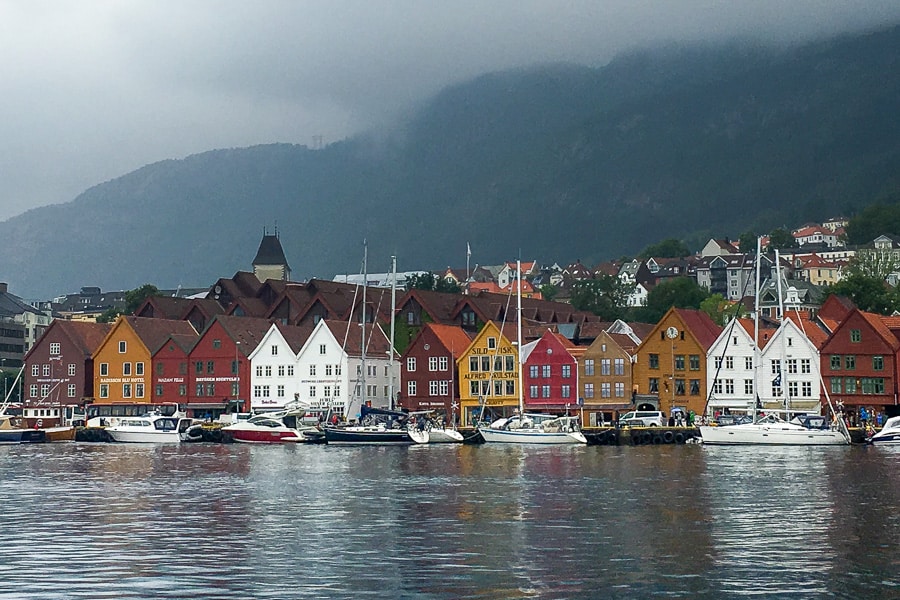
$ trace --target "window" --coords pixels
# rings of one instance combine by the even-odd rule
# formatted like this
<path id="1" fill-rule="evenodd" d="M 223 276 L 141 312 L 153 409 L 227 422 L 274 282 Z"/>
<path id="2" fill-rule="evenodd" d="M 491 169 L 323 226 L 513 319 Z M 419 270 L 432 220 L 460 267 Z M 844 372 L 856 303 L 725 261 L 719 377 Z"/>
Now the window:
<path id="1" fill-rule="evenodd" d="M 411 372 L 415 372 L 416 370 L 416 357 L 411 356 L 407 358 L 407 371 Z"/>
<path id="2" fill-rule="evenodd" d="M 601 375 L 606 376 L 611 375 L 611 362 L 609 358 L 604 358 L 600 360 L 601 364 Z"/>
<path id="3" fill-rule="evenodd" d="M 585 359 L 584 363 L 585 375 L 588 376 L 594 376 L 594 359 Z"/>
<path id="4" fill-rule="evenodd" d="M 278 365 L 277 369 L 277 373 L 279 378 L 283 378 L 285 375 L 285 365 Z M 328 369 L 329 371 L 330 369 L 330 364 Z"/>
<path id="5" fill-rule="evenodd" d="M 126 362 L 124 363 L 123 364 L 123 375 L 126 376 L 130 376 L 131 374 L 131 368 L 132 366 L 130 362 Z"/>
<path id="6" fill-rule="evenodd" d="M 214 373 L 214 361 L 207 361 L 206 370 L 206 371 L 209 375 Z"/>
<path id="7" fill-rule="evenodd" d="M 439 370 L 443 372 L 447 371 L 448 369 L 449 361 L 448 357 L 444 356 L 440 356 L 442 357 L 439 357 Z M 506 357 L 509 358 L 511 357 Z"/>
<path id="8" fill-rule="evenodd" d="M 649 356 L 649 369 L 659 369 L 659 354 L 655 354 L 651 353 Z"/>
<path id="9" fill-rule="evenodd" d="M 324 388 L 323 394 L 325 398 L 330 398 L 332 395 L 332 389 L 330 385 L 325 385 Z M 284 386 L 279 384 L 278 389 L 278 393 L 279 397 L 284 397 Z"/>
<path id="10" fill-rule="evenodd" d="M 857 391 L 857 383 L 855 378 L 851 377 L 847 377 L 845 380 L 845 392 L 848 394 L 855 394 Z"/>
<path id="11" fill-rule="evenodd" d="M 850 341 L 853 343 L 859 343 L 861 340 L 861 331 L 858 329 L 851 329 L 850 332 Z"/>
<path id="12" fill-rule="evenodd" d="M 51 368 L 49 364 L 45 364 L 43 365 L 42 366 L 42 372 L 44 377 L 46 377 L 50 376 L 50 374 Z"/>
<path id="13" fill-rule="evenodd" d="M 449 396 L 449 381 L 445 380 L 441 380 L 439 383 L 439 395 L 444 396 Z"/>
<path id="14" fill-rule="evenodd" d="M 119 341 L 118 344 L 118 352 L 123 354 L 127 352 L 126 351 L 127 346 L 126 341 Z"/>
<path id="15" fill-rule="evenodd" d="M 789 396 L 793 398 L 798 396 L 798 381 L 788 381 L 788 390 Z"/>
<path id="16" fill-rule="evenodd" d="M 624 382 L 615 382 L 615 396 L 618 398 L 623 398 L 625 394 Z M 566 397 L 568 396 L 563 396 Z"/>
<path id="17" fill-rule="evenodd" d="M 692 379 L 690 382 L 690 396 L 700 396 L 700 379 Z"/>
<path id="18" fill-rule="evenodd" d="M 236 398 L 239 394 L 239 382 L 232 382 L 231 385 L 231 397 Z"/>
<path id="19" fill-rule="evenodd" d="M 195 395 L 199 397 L 200 397 L 204 396 L 205 388 L 204 384 L 202 383 L 196 383 L 195 388 Z"/>
<path id="20" fill-rule="evenodd" d="M 652 393 L 658 393 L 658 385 L 659 383 L 658 378 L 649 378 L 649 392 Z"/>
<path id="21" fill-rule="evenodd" d="M 271 355 L 273 356 L 277 356 L 278 354 L 278 346 L 273 344 L 271 347 Z"/>
<path id="22" fill-rule="evenodd" d="M 685 355 L 674 355 L 674 366 L 675 370 L 683 371 L 685 368 Z"/>
<path id="23" fill-rule="evenodd" d="M 780 375 L 781 371 L 781 363 L 780 359 L 772 359 L 771 362 L 771 374 L 775 376 Z"/>
<path id="24" fill-rule="evenodd" d="M 108 398 L 109 396 L 109 384 L 101 384 L 100 387 L 100 397 L 103 398 Z"/>
<path id="25" fill-rule="evenodd" d="M 309 364 L 309 375 L 312 376 L 316 376 L 316 366 L 315 364 L 311 364 L 310 366 Z"/>
<path id="26" fill-rule="evenodd" d="M 254 385 L 253 388 L 253 392 L 254 398 L 261 398 L 262 396 L 262 386 L 260 385 Z"/>
<path id="27" fill-rule="evenodd" d="M 256 376 L 258 377 L 262 377 L 263 373 L 263 366 L 261 365 L 257 365 L 255 371 L 256 369 Z"/>
<path id="28" fill-rule="evenodd" d="M 144 396 L 144 384 L 142 383 L 139 383 L 135 384 L 135 397 L 138 398 L 143 398 Z"/>
<path id="29" fill-rule="evenodd" d="M 551 365 L 542 365 L 542 378 L 550 378 L 551 376 Z"/>
<path id="30" fill-rule="evenodd" d="M 32 367 L 31 372 L 32 377 L 36 377 L 40 375 L 40 365 L 36 364 L 33 364 Z M 102 365 L 106 363 L 102 363 L 101 366 L 102 368 Z M 100 374 L 103 375 L 103 373 Z"/>
<path id="31" fill-rule="evenodd" d="M 734 368 L 734 357 L 732 356 L 726 356 L 725 359 L 725 368 L 729 370 L 735 369 Z"/>
<path id="32" fill-rule="evenodd" d="M 514 396 L 517 394 L 515 384 L 516 386 L 516 382 L 512 379 L 508 379 L 506 382 L 506 395 L 510 396 Z"/>
<path id="33" fill-rule="evenodd" d="M 433 380 L 429 382 L 429 396 L 437 396 L 439 391 L 438 382 Z"/>
<path id="34" fill-rule="evenodd" d="M 497 345 L 497 339 L 494 337 L 488 337 L 487 342 L 488 349 L 496 349 Z"/>
<path id="35" fill-rule="evenodd" d="M 844 357 L 845 361 L 845 370 L 855 370 L 855 355 L 847 355 Z"/>
<path id="36" fill-rule="evenodd" d="M 800 359 L 800 372 L 804 374 L 811 374 L 811 363 L 810 359 Z"/>
<path id="37" fill-rule="evenodd" d="M 533 399 L 538 398 L 539 389 L 539 385 L 530 385 L 529 388 L 529 397 Z"/>
<path id="38" fill-rule="evenodd" d="M 77 387 L 76 389 L 76 384 L 68 384 L 67 389 L 67 396 L 70 398 L 74 398 L 76 395 Z"/>
<path id="39" fill-rule="evenodd" d="M 238 364 L 239 364 L 237 360 L 233 360 L 232 362 L 231 360 L 231 374 L 236 375 L 238 372 Z"/>
<path id="40" fill-rule="evenodd" d="M 570 378 L 571 376 L 571 365 L 562 365 L 562 378 Z"/>
<path id="41" fill-rule="evenodd" d="M 35 384 L 31 384 L 29 387 L 29 395 L 32 399 L 33 398 L 37 397 L 38 390 L 38 386 Z"/>
<path id="42" fill-rule="evenodd" d="M 601 398 L 611 398 L 611 384 L 608 382 L 601 382 Z"/>
<path id="43" fill-rule="evenodd" d="M 867 395 L 874 394 L 884 394 L 885 387 L 884 386 L 884 378 L 867 378 L 861 378 L 861 383 L 862 393 Z"/>
<path id="44" fill-rule="evenodd" d="M 179 387 L 179 392 L 178 392 L 180 397 L 185 397 L 187 394 L 187 385 L 185 384 L 180 384 Z"/>
<path id="45" fill-rule="evenodd" d="M 125 383 L 127 384 L 123 384 L 123 389 L 122 387 L 123 393 L 122 392 L 123 398 L 130 398 L 132 395 L 132 388 L 130 383 Z"/>
<path id="46" fill-rule="evenodd" d="M 752 370 L 753 368 L 753 357 L 745 357 L 745 370 Z"/>
<path id="47" fill-rule="evenodd" d="M 139 376 L 143 376 L 144 374 L 144 363 L 142 362 L 139 362 L 135 363 L 135 375 Z"/>
<path id="48" fill-rule="evenodd" d="M 429 372 L 434 372 L 438 370 L 438 361 L 437 357 L 429 357 Z"/>
<path id="49" fill-rule="evenodd" d="M 713 393 L 716 394 L 722 394 L 723 388 L 723 384 L 722 380 L 718 379 L 716 379 L 713 383 Z"/>
<path id="50" fill-rule="evenodd" d="M 50 355 L 59 355 L 61 351 L 61 344 L 57 342 L 53 342 L 49 344 L 49 351 Z"/>
<path id="51" fill-rule="evenodd" d="M 589 399 L 594 397 L 594 384 L 592 383 L 586 383 L 584 387 L 584 397 Z"/>
<path id="52" fill-rule="evenodd" d="M 195 374 L 199 375 L 203 374 L 203 371 L 204 365 L 203 361 L 195 361 Z"/>
<path id="53" fill-rule="evenodd" d="M 796 359 L 787 359 L 786 362 L 787 370 L 789 374 L 795 374 L 798 372 L 797 369 L 798 368 Z"/>
<path id="54" fill-rule="evenodd" d="M 101 377 L 103 377 L 108 376 L 109 370 L 109 364 L 107 363 L 101 363 L 100 366 L 100 373 Z"/>
<path id="55" fill-rule="evenodd" d="M 838 377 L 830 377 L 830 390 L 832 394 L 838 394 L 842 393 L 842 385 L 841 387 L 842 378 Z"/>
<path id="56" fill-rule="evenodd" d="M 287 365 L 287 377 L 293 377 L 294 375 L 294 365 Z M 340 374 L 340 367 L 338 364 L 336 367 L 336 372 L 335 374 L 339 376 Z"/>
<path id="57" fill-rule="evenodd" d="M 873 370 L 880 371 L 884 369 L 884 357 L 876 355 L 872 357 L 873 365 Z"/>
<path id="58" fill-rule="evenodd" d="M 806 397 L 807 398 L 812 397 L 812 386 L 811 382 L 807 381 L 803 381 L 801 384 L 801 393 L 802 397 Z"/>
<path id="59" fill-rule="evenodd" d="M 842 359 L 841 355 L 832 355 L 830 358 L 830 362 L 831 370 L 841 370 Z"/>
<path id="60" fill-rule="evenodd" d="M 548 385 L 543 385 L 541 388 L 541 394 L 542 398 L 550 398 L 551 396 L 550 391 L 550 386 Z"/>
<path id="61" fill-rule="evenodd" d="M 407 382 L 407 395 L 411 397 L 415 396 L 417 392 L 417 383 L 414 379 Z M 477 384 L 477 382 L 472 382 L 473 384 Z"/>
<path id="62" fill-rule="evenodd" d="M 570 385 L 562 385 L 561 390 L 561 394 L 562 398 L 570 398 L 571 396 L 571 389 Z"/>
<path id="63" fill-rule="evenodd" d="M 207 383 L 207 396 L 208 396 L 212 397 L 218 395 L 216 394 L 215 383 L 213 382 L 209 382 L 211 383 Z"/>
<path id="64" fill-rule="evenodd" d="M 325 366 L 325 374 L 328 378 L 329 377 L 333 376 L 333 365 L 329 364 Z"/>
<path id="65" fill-rule="evenodd" d="M 625 371 L 624 367 L 625 361 L 623 358 L 615 358 L 614 361 L 614 375 L 624 375 L 624 371 Z"/>
<path id="66" fill-rule="evenodd" d="M 515 361 L 515 357 L 511 355 L 507 355 L 505 358 L 505 370 L 511 373 L 516 372 Z"/>
<path id="67" fill-rule="evenodd" d="M 530 365 L 529 368 L 529 377 L 532 378 L 538 378 L 539 374 L 539 366 L 537 365 Z"/>
<path id="68" fill-rule="evenodd" d="M 696 371 L 700 370 L 700 355 L 689 355 L 689 366 L 690 370 Z"/>
<path id="69" fill-rule="evenodd" d="M 309 385 L 309 397 L 312 398 L 316 398 L 316 387 L 315 385 L 311 385 L 310 387 Z"/>
<path id="70" fill-rule="evenodd" d="M 319 349 L 320 356 L 321 355 L 325 355 L 326 353 L 326 345 L 324 344 L 320 344 Z"/>
<path id="71" fill-rule="evenodd" d="M 675 396 L 685 396 L 685 379 L 675 379 Z"/>
<path id="72" fill-rule="evenodd" d="M 489 356 L 482 356 L 480 361 L 481 369 L 482 371 L 487 372 L 491 371 L 491 360 Z"/>
<path id="73" fill-rule="evenodd" d="M 277 385 L 276 392 L 277 397 L 282 398 L 284 398 L 285 394 L 285 387 L 282 383 L 281 385 Z M 326 385 L 326 391 L 330 393 L 330 387 L 329 389 Z M 326 396 L 328 395 L 327 393 Z"/>
<path id="74" fill-rule="evenodd" d="M 469 368 L 470 372 L 478 372 L 480 363 L 477 356 L 470 356 L 469 361 Z"/>
<path id="75" fill-rule="evenodd" d="M 164 393 L 164 386 L 161 384 L 157 384 L 155 387 L 155 395 L 158 399 L 159 398 L 163 397 Z"/>
<path id="76" fill-rule="evenodd" d="M 732 395 L 734 394 L 734 381 L 730 379 L 726 379 L 728 380 L 724 380 L 725 388 L 725 394 Z"/>
<path id="77" fill-rule="evenodd" d="M 744 382 L 744 394 L 752 396 L 754 392 L 753 391 L 753 380 L 751 379 L 745 379 Z"/>
<path id="78" fill-rule="evenodd" d="M 719 369 L 721 369 L 723 360 L 721 356 L 718 356 L 714 357 L 714 368 L 718 370 Z"/>
<path id="79" fill-rule="evenodd" d="M 214 349 L 218 349 L 221 348 L 221 339 L 214 339 L 212 342 L 212 346 Z"/>

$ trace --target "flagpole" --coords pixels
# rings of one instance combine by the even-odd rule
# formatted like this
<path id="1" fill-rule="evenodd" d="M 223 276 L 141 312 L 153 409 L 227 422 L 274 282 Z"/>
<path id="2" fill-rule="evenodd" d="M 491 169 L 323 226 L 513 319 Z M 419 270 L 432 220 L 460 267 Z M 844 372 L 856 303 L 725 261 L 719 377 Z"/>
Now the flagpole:
<path id="1" fill-rule="evenodd" d="M 466 271 L 467 269 L 466 278 L 466 283 L 467 283 L 470 277 L 470 262 L 471 252 L 470 245 L 467 241 L 467 254 Z"/>

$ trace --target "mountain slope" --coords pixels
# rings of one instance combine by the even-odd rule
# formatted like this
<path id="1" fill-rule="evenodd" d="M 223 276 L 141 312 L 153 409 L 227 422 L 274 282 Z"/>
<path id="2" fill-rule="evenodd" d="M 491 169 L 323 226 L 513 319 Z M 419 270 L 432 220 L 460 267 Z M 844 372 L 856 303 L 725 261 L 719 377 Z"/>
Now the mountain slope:
<path id="1" fill-rule="evenodd" d="M 696 247 L 712 235 L 733 235 L 753 227 L 759 230 L 852 212 L 898 187 L 900 168 L 900 125 L 895 118 L 900 92 L 896 47 L 900 47 L 900 27 L 781 51 L 744 47 L 667 47 L 629 54 L 600 69 L 557 64 L 487 75 L 443 91 L 388 135 L 363 135 L 314 151 L 288 143 L 218 151 L 157 163 L 89 189 L 72 202 L 34 210 L 0 224 L 4 277 L 16 293 L 43 298 L 93 284 L 116 290 L 151 282 L 162 287 L 205 285 L 218 277 L 249 268 L 264 227 L 276 223 L 296 278 L 359 271 L 363 238 L 369 241 L 370 271 L 387 270 L 389 254 L 397 254 L 401 270 L 463 265 L 467 241 L 478 263 L 495 263 L 516 255 L 563 262 L 579 258 L 587 262 L 628 254 L 664 237 L 680 237 Z"/>

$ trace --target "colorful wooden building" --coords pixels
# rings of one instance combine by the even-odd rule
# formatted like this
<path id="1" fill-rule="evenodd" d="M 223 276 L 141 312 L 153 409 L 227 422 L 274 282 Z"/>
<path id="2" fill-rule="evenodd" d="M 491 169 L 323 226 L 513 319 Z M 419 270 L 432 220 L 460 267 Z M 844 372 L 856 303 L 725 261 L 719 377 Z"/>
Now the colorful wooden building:
<path id="1" fill-rule="evenodd" d="M 518 407 L 519 354 L 517 348 L 493 321 L 488 321 L 475 337 L 467 349 L 456 361 L 460 384 L 460 408 L 462 416 L 461 426 L 472 426 L 484 408 L 484 418 L 492 420 L 497 418 L 511 416 Z M 509 326 L 508 333 L 514 334 L 514 328 Z"/>

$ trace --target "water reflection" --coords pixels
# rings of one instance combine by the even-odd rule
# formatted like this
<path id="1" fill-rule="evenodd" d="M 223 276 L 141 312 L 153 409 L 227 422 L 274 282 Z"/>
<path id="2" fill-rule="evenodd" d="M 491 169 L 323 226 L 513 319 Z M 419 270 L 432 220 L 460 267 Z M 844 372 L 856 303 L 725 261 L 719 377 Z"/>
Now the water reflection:
<path id="1" fill-rule="evenodd" d="M 485 598 L 628 598 L 660 595 L 677 598 L 770 597 L 897 597 L 900 485 L 893 476 L 900 453 L 875 448 L 755 449 L 678 446 L 545 448 L 516 446 L 417 446 L 408 448 L 208 445 L 49 444 L 0 447 L 0 493 L 6 527 L 0 530 L 2 598 Z"/>

